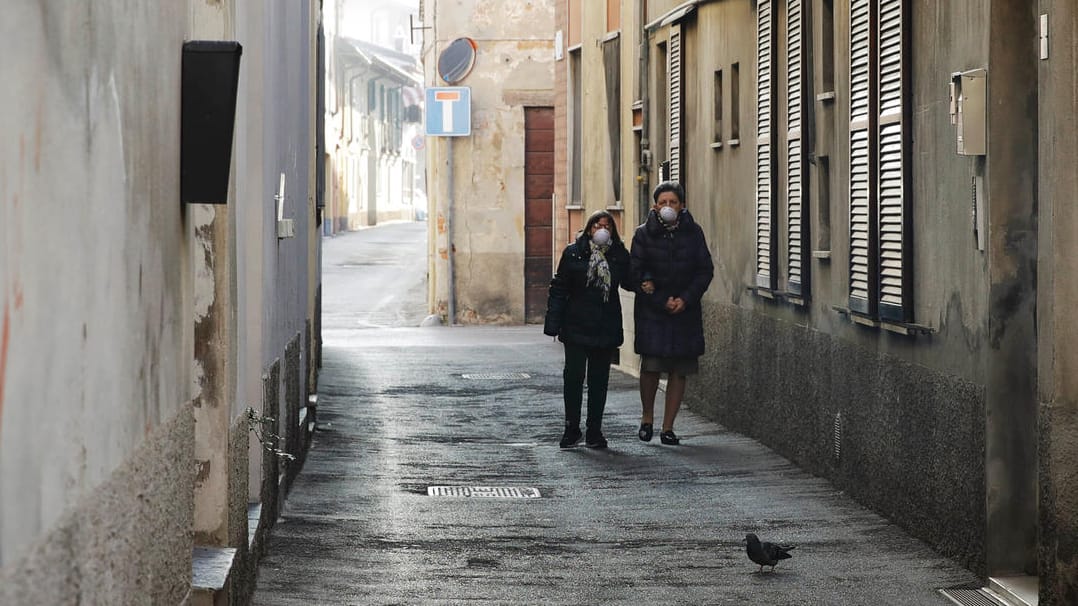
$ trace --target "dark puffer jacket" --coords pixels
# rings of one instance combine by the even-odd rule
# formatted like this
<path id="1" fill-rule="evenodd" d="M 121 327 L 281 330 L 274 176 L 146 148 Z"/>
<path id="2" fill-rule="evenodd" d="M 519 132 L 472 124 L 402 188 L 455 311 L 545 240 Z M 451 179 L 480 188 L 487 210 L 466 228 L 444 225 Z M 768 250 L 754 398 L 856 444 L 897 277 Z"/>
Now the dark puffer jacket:
<path id="1" fill-rule="evenodd" d="M 635 335 L 634 346 L 637 354 L 660 357 L 695 357 L 703 354 L 705 347 L 700 300 L 713 278 L 713 264 L 703 231 L 686 209 L 681 212 L 677 229 L 668 232 L 652 209 L 645 223 L 636 228 L 632 242 L 629 286 L 636 294 L 634 306 Z M 678 314 L 670 314 L 665 307 L 668 297 L 680 297 L 685 303 L 686 309 Z M 654 281 L 655 291 L 650 295 L 641 291 L 641 284 L 648 279 Z"/>
<path id="2" fill-rule="evenodd" d="M 618 288 L 624 284 L 629 272 L 629 254 L 621 240 L 612 242 L 605 256 L 610 269 L 611 281 L 608 300 L 604 301 L 601 287 L 587 284 L 587 272 L 591 253 L 589 236 L 582 235 L 564 250 L 549 288 L 548 303 L 544 327 L 544 334 L 558 337 L 561 342 L 592 348 L 614 348 L 621 345 L 624 339 L 621 310 Z"/>

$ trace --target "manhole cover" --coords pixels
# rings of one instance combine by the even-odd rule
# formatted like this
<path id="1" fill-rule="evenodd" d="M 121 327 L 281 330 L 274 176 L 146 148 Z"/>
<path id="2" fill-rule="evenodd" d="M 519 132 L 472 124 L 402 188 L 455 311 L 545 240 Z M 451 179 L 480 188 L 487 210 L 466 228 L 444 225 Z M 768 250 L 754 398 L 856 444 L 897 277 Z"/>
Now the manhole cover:
<path id="1" fill-rule="evenodd" d="M 462 379 L 479 380 L 500 380 L 523 379 L 527 379 L 531 377 L 528 373 L 466 373 L 461 375 Z"/>
<path id="2" fill-rule="evenodd" d="M 463 497 L 508 498 L 538 498 L 542 495 L 537 489 L 528 487 L 477 487 L 455 486 L 428 486 L 428 496 Z"/>

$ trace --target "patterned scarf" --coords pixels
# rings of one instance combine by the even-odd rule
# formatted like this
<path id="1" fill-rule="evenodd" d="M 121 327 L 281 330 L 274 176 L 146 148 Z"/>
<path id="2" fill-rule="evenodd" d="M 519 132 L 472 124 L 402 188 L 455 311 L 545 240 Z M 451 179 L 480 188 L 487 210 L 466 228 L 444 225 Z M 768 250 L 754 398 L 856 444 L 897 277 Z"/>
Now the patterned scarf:
<path id="1" fill-rule="evenodd" d="M 591 253 L 588 266 L 587 277 L 587 286 L 596 285 L 602 289 L 604 302 L 609 301 L 609 294 L 611 283 L 611 276 L 609 266 L 604 254 L 610 249 L 609 244 L 605 246 L 599 246 L 592 242 L 590 243 Z"/>

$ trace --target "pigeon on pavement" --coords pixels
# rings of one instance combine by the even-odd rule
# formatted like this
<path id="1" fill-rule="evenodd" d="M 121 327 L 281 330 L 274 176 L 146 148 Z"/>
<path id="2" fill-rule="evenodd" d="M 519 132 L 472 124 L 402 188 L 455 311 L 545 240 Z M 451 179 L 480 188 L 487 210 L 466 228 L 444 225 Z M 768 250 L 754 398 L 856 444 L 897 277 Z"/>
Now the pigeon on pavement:
<path id="1" fill-rule="evenodd" d="M 745 541 L 747 545 L 746 551 L 748 556 L 752 561 L 760 566 L 759 572 L 763 571 L 763 566 L 770 566 L 773 572 L 775 565 L 781 560 L 793 557 L 787 552 L 795 548 L 795 546 L 789 546 L 779 545 L 768 542 L 761 542 L 756 534 L 750 533 L 746 535 Z"/>

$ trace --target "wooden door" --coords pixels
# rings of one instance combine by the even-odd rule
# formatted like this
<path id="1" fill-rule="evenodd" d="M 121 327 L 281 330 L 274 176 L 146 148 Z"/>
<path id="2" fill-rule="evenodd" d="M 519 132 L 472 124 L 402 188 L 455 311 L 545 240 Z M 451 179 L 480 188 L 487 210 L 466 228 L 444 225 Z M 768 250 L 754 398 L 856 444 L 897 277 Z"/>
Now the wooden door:
<path id="1" fill-rule="evenodd" d="M 554 167 L 554 111 L 552 107 L 525 108 L 525 219 L 525 322 L 530 323 L 540 323 L 544 320 L 549 283 L 553 273 L 553 217 Z"/>

